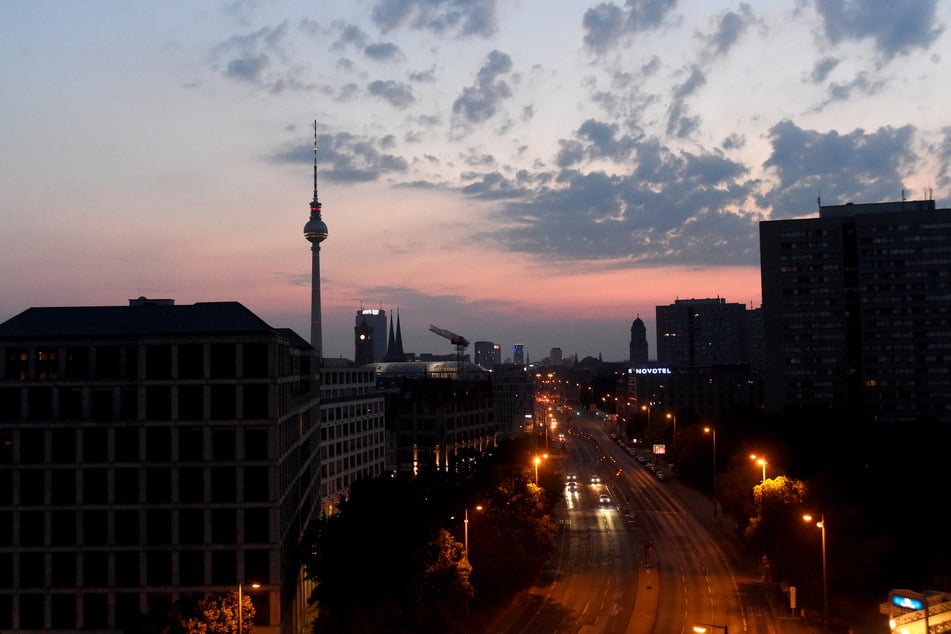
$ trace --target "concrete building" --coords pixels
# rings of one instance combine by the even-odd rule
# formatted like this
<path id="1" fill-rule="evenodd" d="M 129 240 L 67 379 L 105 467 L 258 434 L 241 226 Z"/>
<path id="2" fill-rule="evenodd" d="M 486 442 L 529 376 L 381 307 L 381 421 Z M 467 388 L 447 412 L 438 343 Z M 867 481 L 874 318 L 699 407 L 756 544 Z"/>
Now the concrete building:
<path id="1" fill-rule="evenodd" d="M 482 367 L 486 369 L 490 369 L 501 362 L 501 346 L 493 342 L 485 341 L 476 341 L 474 344 L 474 362 Z"/>
<path id="2" fill-rule="evenodd" d="M 375 370 L 372 365 L 357 367 L 345 360 L 325 359 L 320 371 L 320 429 L 321 505 L 323 514 L 332 514 L 339 500 L 348 497 L 352 483 L 361 478 L 376 478 L 385 472 L 385 402 L 382 393 L 378 391 Z"/>
<path id="3" fill-rule="evenodd" d="M 481 452 L 496 444 L 497 438 L 490 373 L 475 364 L 464 362 L 461 373 L 457 360 L 428 362 L 414 361 L 375 364 L 377 382 L 386 399 L 386 467 L 388 471 L 398 471 L 416 474 L 425 469 L 447 470 L 455 467 L 460 455 L 468 451 Z"/>
<path id="4" fill-rule="evenodd" d="M 673 304 L 656 307 L 657 338 L 657 362 L 662 365 L 682 368 L 751 363 L 754 335 L 749 332 L 751 321 L 743 304 L 728 303 L 722 298 L 676 300 Z"/>
<path id="5" fill-rule="evenodd" d="M 256 633 L 269 634 L 310 631 L 305 616 L 310 587 L 300 576 L 297 547 L 306 525 L 319 511 L 318 408 L 314 350 L 293 331 L 273 328 L 236 301 L 176 306 L 173 301 L 139 298 L 122 307 L 30 308 L 0 325 L 0 630 L 21 632 L 136 631 L 145 612 L 163 614 L 173 602 L 208 593 L 234 593 L 239 583 L 260 583 L 262 587 L 249 593 L 256 608 Z"/>
<path id="6" fill-rule="evenodd" d="M 492 386 L 495 416 L 498 431 L 503 435 L 520 433 L 532 425 L 532 419 L 534 396 L 535 374 L 524 367 L 512 364 L 500 364 L 492 368 L 490 379 Z"/>
<path id="7" fill-rule="evenodd" d="M 360 308 L 356 313 L 355 326 L 355 344 L 354 360 L 356 365 L 363 365 L 382 361 L 386 355 L 387 341 L 387 321 L 386 312 L 383 308 L 375 309 Z"/>
<path id="8" fill-rule="evenodd" d="M 526 365 L 525 351 L 524 344 L 517 343 L 513 345 L 513 351 L 512 362 L 517 365 Z"/>
<path id="9" fill-rule="evenodd" d="M 773 412 L 807 409 L 823 409 L 854 413 L 885 422 L 919 421 L 951 421 L 951 209 L 937 209 L 933 200 L 821 206 L 818 218 L 760 222 L 760 235 L 767 406 Z"/>

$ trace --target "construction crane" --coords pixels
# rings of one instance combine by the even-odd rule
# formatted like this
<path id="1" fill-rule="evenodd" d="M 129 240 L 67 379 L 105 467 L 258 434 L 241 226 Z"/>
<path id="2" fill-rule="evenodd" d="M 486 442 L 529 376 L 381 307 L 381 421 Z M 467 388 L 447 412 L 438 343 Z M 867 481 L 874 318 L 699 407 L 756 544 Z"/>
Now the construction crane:
<path id="1" fill-rule="evenodd" d="M 430 325 L 430 331 L 447 339 L 456 346 L 457 373 L 459 378 L 462 378 L 463 369 L 465 348 L 469 345 L 469 341 L 465 338 L 450 331 L 438 327 L 434 325 Z"/>

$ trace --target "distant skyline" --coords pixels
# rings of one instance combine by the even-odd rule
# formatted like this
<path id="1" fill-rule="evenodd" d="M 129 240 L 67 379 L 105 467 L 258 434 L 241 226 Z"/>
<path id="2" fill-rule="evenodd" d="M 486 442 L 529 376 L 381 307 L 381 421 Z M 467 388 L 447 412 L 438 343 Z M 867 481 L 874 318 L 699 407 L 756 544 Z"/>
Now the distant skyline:
<path id="1" fill-rule="evenodd" d="M 821 204 L 932 198 L 943 208 L 951 192 L 951 111 L 947 110 L 951 4 L 932 1 L 791 0 L 738 3 L 704 0 L 557 1 L 419 0 L 162 2 L 9 0 L 0 27 L 1 100 L 0 151 L 0 323 L 32 306 L 120 305 L 137 296 L 173 298 L 178 304 L 237 300 L 271 324 L 309 336 L 309 246 L 302 233 L 312 195 L 313 121 L 319 126 L 318 190 L 329 235 L 321 250 L 324 356 L 353 358 L 353 317 L 361 305 L 400 314 L 405 351 L 451 354 L 452 344 L 428 331 L 430 324 L 501 345 L 504 358 L 521 342 L 533 361 L 559 346 L 565 356 L 626 360 L 632 320 L 639 315 L 647 324 L 650 358 L 656 358 L 655 307 L 680 299 L 718 297 L 757 308 L 760 304 L 758 221 L 815 215 Z"/>

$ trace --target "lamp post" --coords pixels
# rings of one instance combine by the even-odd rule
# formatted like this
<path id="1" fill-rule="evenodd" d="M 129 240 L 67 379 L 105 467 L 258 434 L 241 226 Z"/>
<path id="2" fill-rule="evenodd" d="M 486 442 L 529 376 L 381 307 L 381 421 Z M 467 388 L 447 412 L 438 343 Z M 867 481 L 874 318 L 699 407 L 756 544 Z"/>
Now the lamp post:
<path id="1" fill-rule="evenodd" d="M 538 467 L 541 461 L 540 457 L 536 456 L 533 461 L 534 462 L 535 472 L 535 484 L 537 487 L 538 483 Z"/>
<path id="2" fill-rule="evenodd" d="M 714 517 L 717 517 L 717 505 L 715 485 L 717 470 L 716 447 L 716 430 L 711 427 L 704 427 L 704 432 L 712 434 L 713 475 L 712 487 L 713 513 Z"/>
<path id="3" fill-rule="evenodd" d="M 673 426 L 673 434 L 671 442 L 671 450 L 673 451 L 675 444 L 677 433 L 677 422 L 676 415 L 668 412 L 665 417 L 669 420 L 672 420 Z"/>
<path id="4" fill-rule="evenodd" d="M 243 634 L 243 617 L 244 613 L 243 609 L 242 582 L 239 582 L 237 595 L 238 599 L 237 604 L 237 622 L 238 620 L 237 630 L 238 634 Z M 257 582 L 249 584 L 251 588 L 256 589 L 262 587 Z"/>
<path id="5" fill-rule="evenodd" d="M 827 556 L 826 545 L 826 526 L 824 518 L 824 513 L 820 513 L 820 518 L 816 525 L 821 530 L 821 545 L 822 567 L 823 589 L 823 631 L 828 634 L 829 620 L 828 581 Z M 814 519 L 812 515 L 807 514 L 802 517 L 806 522 L 810 522 Z"/>
<path id="6" fill-rule="evenodd" d="M 765 482 L 766 476 L 766 468 L 767 462 L 763 457 L 758 457 L 754 454 L 750 454 L 750 459 L 755 461 L 757 464 L 762 466 L 762 482 Z"/>
<path id="7" fill-rule="evenodd" d="M 465 509 L 464 522 L 464 553 L 466 561 L 468 562 L 468 525 L 469 521 L 468 514 L 468 504 Z M 475 507 L 476 510 L 482 510 L 483 508 L 480 504 Z"/>

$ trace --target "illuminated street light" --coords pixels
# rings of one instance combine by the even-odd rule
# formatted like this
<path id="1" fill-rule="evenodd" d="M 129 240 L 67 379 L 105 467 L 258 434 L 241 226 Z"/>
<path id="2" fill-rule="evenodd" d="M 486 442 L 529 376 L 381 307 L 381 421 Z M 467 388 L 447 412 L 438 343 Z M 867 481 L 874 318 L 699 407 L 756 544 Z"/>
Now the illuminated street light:
<path id="1" fill-rule="evenodd" d="M 717 505 L 715 485 L 717 469 L 716 450 L 716 430 L 711 427 L 704 427 L 704 432 L 712 435 L 713 470 L 712 494 L 713 504 L 713 513 L 714 517 L 717 517 Z"/>
<path id="2" fill-rule="evenodd" d="M 541 461 L 540 457 L 536 456 L 533 461 L 534 462 L 535 470 L 535 484 L 537 487 L 538 481 L 538 467 Z"/>
<path id="3" fill-rule="evenodd" d="M 673 426 L 673 434 L 671 444 L 671 450 L 673 451 L 675 444 L 677 433 L 677 422 L 676 415 L 668 412 L 665 417 L 669 420 L 672 420 Z"/>
<path id="4" fill-rule="evenodd" d="M 767 462 L 763 457 L 758 457 L 754 454 L 750 454 L 750 459 L 755 461 L 755 463 L 762 466 L 762 482 L 765 482 L 766 476 L 766 468 Z"/>
<path id="5" fill-rule="evenodd" d="M 829 621 L 828 604 L 828 583 L 827 564 L 826 541 L 826 524 L 824 518 L 824 513 L 820 513 L 820 518 L 816 525 L 821 531 L 822 576 L 823 578 L 823 624 L 825 634 L 828 634 Z M 805 514 L 802 519 L 807 522 L 812 522 L 814 518 L 809 514 Z"/>
<path id="6" fill-rule="evenodd" d="M 466 561 L 468 562 L 468 525 L 469 521 L 468 514 L 468 506 L 466 506 L 464 520 L 464 553 Z M 476 505 L 475 510 L 481 511 L 484 507 L 480 505 Z"/>
<path id="7" fill-rule="evenodd" d="M 238 598 L 237 621 L 238 621 L 237 630 L 238 634 L 242 634 L 243 630 L 244 610 L 243 611 L 242 583 L 239 581 L 237 594 Z M 262 586 L 258 583 L 247 584 L 253 589 L 257 589 Z"/>

